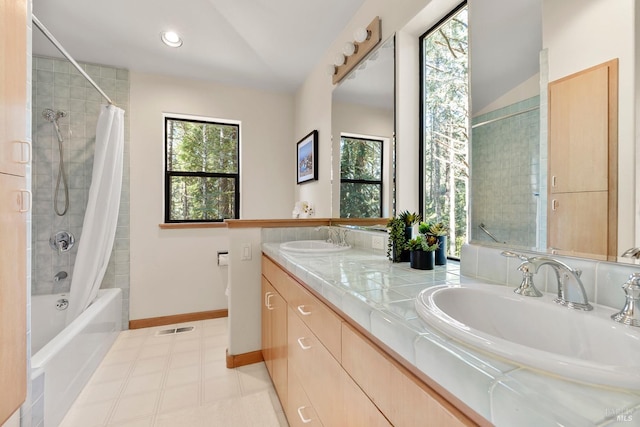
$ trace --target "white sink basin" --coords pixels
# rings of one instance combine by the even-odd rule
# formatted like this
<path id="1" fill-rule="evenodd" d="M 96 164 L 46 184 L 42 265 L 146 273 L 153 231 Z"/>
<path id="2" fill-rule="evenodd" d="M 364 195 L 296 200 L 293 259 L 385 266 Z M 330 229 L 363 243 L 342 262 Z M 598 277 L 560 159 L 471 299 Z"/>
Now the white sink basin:
<path id="1" fill-rule="evenodd" d="M 467 284 L 463 285 L 440 285 L 423 290 L 416 298 L 416 308 L 421 318 L 435 328 L 455 339 L 513 362 L 582 382 L 640 390 L 640 329 L 613 322 L 609 317 L 617 311 L 608 307 L 594 305 L 594 310 L 589 312 L 572 310 L 554 303 L 552 295 L 546 294 L 541 298 L 526 297 L 514 294 L 512 287 L 484 284 Z"/>
<path id="2" fill-rule="evenodd" d="M 298 241 L 291 241 L 280 244 L 280 249 L 285 251 L 303 253 L 329 253 L 346 251 L 350 249 L 351 245 L 341 246 L 322 240 L 302 240 Z"/>

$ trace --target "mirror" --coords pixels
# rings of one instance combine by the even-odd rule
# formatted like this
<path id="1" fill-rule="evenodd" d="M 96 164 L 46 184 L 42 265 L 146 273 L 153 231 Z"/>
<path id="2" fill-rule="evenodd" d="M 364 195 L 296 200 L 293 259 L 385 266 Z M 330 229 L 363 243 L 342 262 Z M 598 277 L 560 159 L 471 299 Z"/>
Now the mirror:
<path id="1" fill-rule="evenodd" d="M 622 63 L 618 76 L 621 88 L 635 80 L 636 53 L 629 43 L 636 38 L 637 31 L 632 22 L 627 24 L 623 17 L 635 14 L 631 6 L 619 4 L 613 10 L 602 0 L 589 0 L 588 13 L 575 14 L 576 10 L 585 10 L 585 5 L 575 0 L 556 2 L 552 0 L 523 0 L 516 2 L 505 0 L 470 0 L 471 94 L 472 99 L 471 144 L 470 236 L 473 243 L 526 248 L 548 253 L 553 251 L 547 241 L 547 83 L 617 58 Z M 635 91 L 618 91 L 618 170 L 617 211 L 617 255 L 635 245 L 635 187 L 623 177 L 633 181 L 636 173 L 635 156 Z M 610 22 L 615 31 L 594 33 L 593 28 L 603 22 Z M 571 252 L 570 255 L 589 258 L 606 259 L 593 254 Z M 625 257 L 616 261 L 636 262 Z"/>
<path id="2" fill-rule="evenodd" d="M 394 197 L 395 192 L 393 186 L 394 178 L 395 94 L 395 38 L 393 36 L 379 45 L 334 88 L 332 98 L 332 217 L 388 217 L 393 215 Z M 361 149 L 371 153 L 371 159 L 377 159 L 364 165 L 355 163 L 362 162 L 363 156 L 357 152 L 349 153 L 347 148 L 350 143 L 357 143 Z M 366 179 L 381 181 L 381 192 L 380 185 L 357 181 L 364 174 Z M 359 200 L 367 201 L 371 205 L 371 200 L 376 200 L 373 206 L 365 206 Z M 341 183 L 341 175 L 353 181 Z M 373 214 L 363 214 L 359 212 L 376 212 Z M 342 138 L 349 138 L 343 144 Z M 343 206 L 347 209 L 341 209 L 341 199 Z"/>
<path id="3" fill-rule="evenodd" d="M 546 192 L 541 184 L 546 178 L 546 170 L 540 170 L 541 149 L 539 59 L 542 48 L 542 0 L 524 0 L 516 2 L 501 0 L 469 1 L 469 16 L 471 103 L 471 181 L 470 234 L 472 242 L 496 242 L 519 246 L 544 248 L 546 233 L 542 214 L 546 212 Z"/>

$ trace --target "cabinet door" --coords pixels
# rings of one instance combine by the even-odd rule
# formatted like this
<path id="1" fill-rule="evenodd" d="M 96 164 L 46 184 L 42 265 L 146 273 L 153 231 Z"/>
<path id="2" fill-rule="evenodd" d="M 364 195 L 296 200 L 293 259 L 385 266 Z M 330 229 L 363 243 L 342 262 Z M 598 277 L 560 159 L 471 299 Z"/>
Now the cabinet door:
<path id="1" fill-rule="evenodd" d="M 551 193 L 589 191 L 607 191 L 608 186 L 609 108 L 609 67 L 598 67 L 562 79 L 549 84 L 549 186 Z"/>
<path id="2" fill-rule="evenodd" d="M 262 293 L 263 297 L 262 318 L 262 351 L 266 366 L 274 384 L 275 389 L 283 406 L 286 406 L 287 391 L 287 306 L 285 301 L 275 289 L 268 280 L 262 277 Z"/>
<path id="3" fill-rule="evenodd" d="M 601 192 L 589 192 L 554 194 L 550 200 L 548 247 L 564 251 L 571 251 L 576 253 L 590 256 L 599 255 L 605 257 L 607 253 L 608 230 L 607 191 Z"/>
<path id="4" fill-rule="evenodd" d="M 342 388 L 344 395 L 343 404 L 344 402 L 343 411 L 344 417 L 342 425 L 352 427 L 388 427 L 392 425 L 378 409 L 368 397 L 345 371 L 341 371 L 342 381 Z"/>
<path id="5" fill-rule="evenodd" d="M 0 335 L 0 388 L 2 396 L 0 400 L 0 426 L 8 419 L 25 400 L 27 383 L 26 323 L 26 213 L 20 211 L 26 209 L 24 195 L 20 190 L 24 189 L 25 178 L 10 175 L 0 174 L 0 233 L 2 237 L 0 245 L 0 324 L 2 328 Z"/>
<path id="6" fill-rule="evenodd" d="M 0 54 L 0 172 L 21 176 L 25 176 L 25 164 L 29 159 L 30 154 L 29 147 L 25 145 L 26 119 L 26 35 L 27 31 L 26 10 L 26 0 L 0 0 Z"/>

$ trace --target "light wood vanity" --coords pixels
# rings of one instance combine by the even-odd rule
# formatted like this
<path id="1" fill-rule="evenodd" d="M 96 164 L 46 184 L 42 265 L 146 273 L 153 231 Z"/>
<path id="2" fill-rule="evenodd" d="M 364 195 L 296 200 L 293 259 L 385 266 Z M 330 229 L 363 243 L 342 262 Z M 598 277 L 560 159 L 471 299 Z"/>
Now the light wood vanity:
<path id="1" fill-rule="evenodd" d="M 289 422 L 290 426 L 415 426 L 419 425 L 452 426 L 490 425 L 487 421 L 454 397 L 434 384 L 429 384 L 429 379 L 405 365 L 385 346 L 354 322 L 343 316 L 327 301 L 310 288 L 292 276 L 268 256 L 262 255 L 262 350 L 265 362 Z"/>

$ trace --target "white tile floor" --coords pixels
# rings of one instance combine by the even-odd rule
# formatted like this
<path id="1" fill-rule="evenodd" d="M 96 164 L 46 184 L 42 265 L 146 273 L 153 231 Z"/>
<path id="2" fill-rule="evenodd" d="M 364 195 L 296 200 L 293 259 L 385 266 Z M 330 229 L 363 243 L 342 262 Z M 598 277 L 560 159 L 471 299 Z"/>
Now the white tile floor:
<path id="1" fill-rule="evenodd" d="M 221 400 L 240 397 L 268 390 L 281 427 L 288 425 L 263 362 L 233 369 L 226 368 L 227 318 L 223 318 L 121 332 L 113 346 L 62 422 L 61 427 L 91 427 L 95 426 L 124 427 L 152 427 L 159 424 L 159 417 L 181 410 L 199 407 Z M 157 335 L 158 331 L 186 326 L 196 326 L 193 331 L 167 335 Z M 201 425 L 216 425 L 212 421 Z"/>

